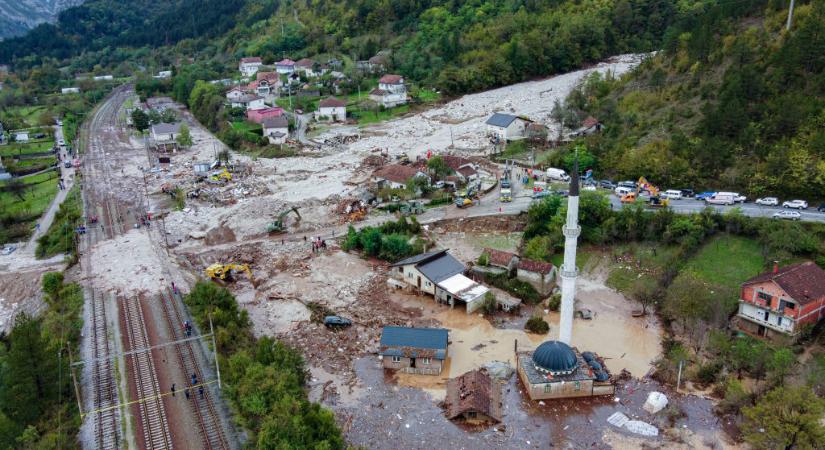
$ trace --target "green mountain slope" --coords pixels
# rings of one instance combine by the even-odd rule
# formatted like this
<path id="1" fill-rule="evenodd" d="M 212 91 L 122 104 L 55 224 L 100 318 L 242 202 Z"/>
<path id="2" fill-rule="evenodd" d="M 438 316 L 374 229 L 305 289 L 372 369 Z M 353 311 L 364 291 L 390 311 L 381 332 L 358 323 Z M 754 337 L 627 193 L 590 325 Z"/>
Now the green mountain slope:
<path id="1" fill-rule="evenodd" d="M 797 0 L 793 28 L 786 32 L 787 2 L 765 0 L 724 4 L 709 9 L 681 28 L 671 30 L 665 39 L 664 50 L 622 81 L 592 80 L 571 96 L 566 103 L 568 114 L 580 119 L 590 114 L 601 119 L 607 128 L 602 135 L 589 138 L 590 148 L 597 156 L 604 173 L 623 178 L 644 176 L 663 187 L 734 188 L 755 196 L 771 194 L 786 197 L 821 198 L 825 195 L 825 2 Z"/>
<path id="2" fill-rule="evenodd" d="M 73 6 L 79 5 L 84 0 L 0 0 L 0 39 L 7 38 L 24 34 L 39 23 L 54 21 L 60 11 Z"/>

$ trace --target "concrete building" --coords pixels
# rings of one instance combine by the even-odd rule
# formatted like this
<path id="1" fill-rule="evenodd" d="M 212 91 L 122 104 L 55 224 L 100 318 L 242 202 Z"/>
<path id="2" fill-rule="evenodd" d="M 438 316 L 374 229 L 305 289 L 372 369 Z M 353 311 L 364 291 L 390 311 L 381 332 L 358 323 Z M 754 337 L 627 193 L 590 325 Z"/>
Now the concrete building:
<path id="1" fill-rule="evenodd" d="M 261 124 L 264 120 L 269 118 L 278 117 L 284 115 L 284 110 L 279 107 L 271 107 L 265 108 L 252 110 L 248 110 L 246 113 L 247 120 L 256 123 Z"/>
<path id="2" fill-rule="evenodd" d="M 67 94 L 80 93 L 80 88 L 78 87 L 70 87 L 66 88 L 62 88 L 61 90 L 61 94 Z"/>
<path id="3" fill-rule="evenodd" d="M 288 119 L 285 115 L 278 116 L 264 119 L 261 123 L 262 127 L 263 135 L 267 137 L 270 144 L 281 144 L 285 143 L 289 133 L 288 126 Z"/>
<path id="4" fill-rule="evenodd" d="M 232 107 L 242 107 L 248 110 L 262 109 L 266 107 L 266 106 L 262 97 L 255 95 L 245 94 L 240 96 L 233 100 L 229 100 Z"/>
<path id="5" fill-rule="evenodd" d="M 502 386 L 484 370 L 473 370 L 448 381 L 445 402 L 447 417 L 451 420 L 459 420 L 472 425 L 501 422 L 503 415 Z"/>
<path id="6" fill-rule="evenodd" d="M 158 74 L 153 77 L 153 78 L 160 79 L 167 79 L 172 77 L 172 71 L 168 70 L 166 71 L 159 71 Z"/>
<path id="7" fill-rule="evenodd" d="M 508 114 L 502 113 L 495 113 L 484 123 L 486 124 L 487 134 L 494 137 L 500 141 L 515 140 L 524 138 L 526 133 L 527 128 L 531 121 L 523 118 Z"/>
<path id="8" fill-rule="evenodd" d="M 295 70 L 295 62 L 287 58 L 276 63 L 276 72 L 280 74 L 292 74 Z"/>
<path id="9" fill-rule="evenodd" d="M 610 375 L 604 367 L 603 359 L 600 363 L 598 356 L 588 352 L 580 353 L 563 342 L 555 341 L 547 341 L 539 345 L 534 352 L 517 352 L 517 370 L 520 380 L 524 386 L 528 395 L 531 400 L 539 400 L 610 395 L 615 394 L 615 386 L 610 380 Z"/>
<path id="10" fill-rule="evenodd" d="M 517 265 L 516 275 L 518 279 L 529 283 L 534 286 L 539 293 L 543 295 L 548 295 L 555 286 L 556 272 L 555 266 L 551 263 L 526 259 L 521 259 Z"/>
<path id="11" fill-rule="evenodd" d="M 180 123 L 159 123 L 151 126 L 150 133 L 153 144 L 158 151 L 167 151 L 172 150 L 173 152 L 177 150 L 177 142 L 176 140 L 180 134 Z"/>
<path id="12" fill-rule="evenodd" d="M 445 249 L 421 254 L 399 261 L 391 266 L 392 270 L 391 274 L 408 288 L 417 292 L 432 295 L 437 302 L 447 304 L 453 307 L 457 304 L 464 304 L 468 314 L 480 308 L 484 298 L 489 289 L 464 276 L 466 267 Z"/>
<path id="13" fill-rule="evenodd" d="M 796 336 L 804 325 L 813 326 L 825 317 L 825 271 L 810 261 L 779 268 L 776 264 L 773 270 L 759 275 L 744 282 L 740 292 L 738 317 L 738 328 L 752 335 L 771 338 L 778 336 Z"/>
<path id="14" fill-rule="evenodd" d="M 306 77 L 314 77 L 318 75 L 314 70 L 315 65 L 315 61 L 306 57 L 295 62 L 294 67 L 295 72 L 303 72 Z"/>
<path id="15" fill-rule="evenodd" d="M 559 339 L 562 343 L 570 345 L 572 337 L 572 325 L 574 316 L 575 298 L 575 286 L 578 273 L 576 262 L 577 239 L 581 231 L 578 222 L 579 194 L 579 176 L 573 176 L 570 181 L 566 223 L 562 230 L 565 237 L 564 256 L 561 272 L 562 285 L 561 287 L 562 293 L 560 315 L 560 324 Z M 573 173 L 578 174 L 578 160 L 576 156 Z"/>
<path id="16" fill-rule="evenodd" d="M 261 57 L 247 57 L 245 58 L 241 58 L 239 66 L 239 70 L 244 77 L 250 77 L 254 75 L 259 69 L 263 65 Z"/>
<path id="17" fill-rule="evenodd" d="M 386 108 L 389 108 L 408 103 L 407 92 L 403 77 L 399 75 L 385 75 L 379 79 L 379 83 L 377 88 L 371 91 L 369 95 L 370 99 L 382 105 Z"/>
<path id="18" fill-rule="evenodd" d="M 316 120 L 320 121 L 323 120 L 329 120 L 342 122 L 346 120 L 346 102 L 333 97 L 322 99 L 319 103 L 319 108 L 315 115 Z"/>
<path id="19" fill-rule="evenodd" d="M 385 326 L 382 331 L 380 342 L 379 355 L 385 369 L 397 370 L 406 373 L 430 375 L 437 375 L 441 373 L 444 362 L 448 356 L 448 330 L 433 328 L 420 328 Z"/>

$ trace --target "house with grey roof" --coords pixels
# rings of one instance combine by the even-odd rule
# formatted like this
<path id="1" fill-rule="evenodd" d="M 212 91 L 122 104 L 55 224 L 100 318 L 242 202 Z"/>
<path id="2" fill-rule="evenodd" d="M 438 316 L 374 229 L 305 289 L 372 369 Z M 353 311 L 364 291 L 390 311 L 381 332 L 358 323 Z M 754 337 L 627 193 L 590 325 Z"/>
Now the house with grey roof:
<path id="1" fill-rule="evenodd" d="M 152 141 L 157 151 L 167 151 L 171 149 L 173 152 L 178 149 L 176 140 L 180 134 L 180 123 L 159 123 L 151 126 L 150 132 Z"/>
<path id="2" fill-rule="evenodd" d="M 489 289 L 464 275 L 466 269 L 465 265 L 449 254 L 447 249 L 420 254 L 403 260 L 392 265 L 391 273 L 400 284 L 411 290 L 432 295 L 437 302 L 447 304 L 453 307 L 457 304 L 464 304 L 468 314 L 480 308 L 485 295 Z"/>
<path id="3" fill-rule="evenodd" d="M 526 118 L 504 113 L 496 112 L 486 122 L 487 134 L 493 138 L 495 138 L 499 141 L 524 139 L 528 125 L 533 122 Z"/>
<path id="4" fill-rule="evenodd" d="M 434 375 L 440 374 L 448 354 L 448 330 L 437 328 L 422 328 L 391 326 L 385 326 L 382 331 L 379 349 L 379 355 L 385 369 L 397 370 L 407 373 Z"/>

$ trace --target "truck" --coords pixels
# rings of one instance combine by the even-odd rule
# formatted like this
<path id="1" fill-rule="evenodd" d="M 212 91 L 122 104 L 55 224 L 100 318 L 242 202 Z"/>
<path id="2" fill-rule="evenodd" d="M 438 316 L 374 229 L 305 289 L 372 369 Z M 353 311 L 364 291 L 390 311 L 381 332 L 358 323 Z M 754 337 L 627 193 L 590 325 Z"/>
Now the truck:
<path id="1" fill-rule="evenodd" d="M 554 168 L 548 168 L 546 171 L 546 176 L 548 180 L 567 182 L 571 181 L 570 180 L 570 176 L 562 169 Z"/>
<path id="2" fill-rule="evenodd" d="M 507 188 L 502 188 L 500 191 L 500 201 L 503 202 L 511 202 L 512 198 L 511 189 Z"/>

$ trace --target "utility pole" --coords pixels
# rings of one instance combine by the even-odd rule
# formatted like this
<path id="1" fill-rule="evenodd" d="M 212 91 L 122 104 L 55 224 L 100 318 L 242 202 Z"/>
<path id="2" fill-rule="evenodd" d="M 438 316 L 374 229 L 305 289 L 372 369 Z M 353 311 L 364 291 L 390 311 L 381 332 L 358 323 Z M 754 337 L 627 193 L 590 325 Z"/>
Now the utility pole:
<path id="1" fill-rule="evenodd" d="M 786 30 L 790 31 L 792 23 L 792 17 L 794 8 L 795 0 L 790 0 L 790 4 L 787 22 L 786 26 Z"/>

